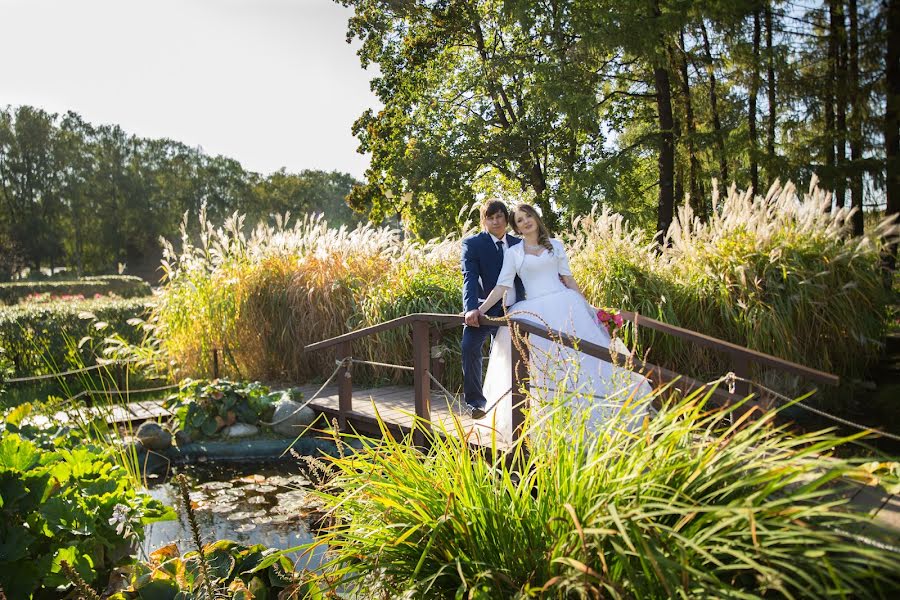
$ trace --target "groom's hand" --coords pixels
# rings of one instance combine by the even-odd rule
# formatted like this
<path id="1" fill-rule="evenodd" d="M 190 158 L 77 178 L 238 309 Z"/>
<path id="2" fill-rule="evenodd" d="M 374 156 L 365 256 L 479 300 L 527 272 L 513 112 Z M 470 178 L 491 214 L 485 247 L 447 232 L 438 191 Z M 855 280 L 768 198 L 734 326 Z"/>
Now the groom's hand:
<path id="1" fill-rule="evenodd" d="M 467 311 L 464 316 L 464 320 L 466 325 L 472 327 L 479 327 L 480 325 L 479 321 L 480 313 L 479 309 L 472 309 L 474 310 Z"/>

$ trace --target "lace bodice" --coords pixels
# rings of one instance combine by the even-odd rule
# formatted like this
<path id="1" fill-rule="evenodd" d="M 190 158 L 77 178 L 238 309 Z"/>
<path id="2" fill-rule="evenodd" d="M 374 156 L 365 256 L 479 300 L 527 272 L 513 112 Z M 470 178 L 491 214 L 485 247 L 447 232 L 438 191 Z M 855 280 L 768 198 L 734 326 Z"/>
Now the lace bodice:
<path id="1" fill-rule="evenodd" d="M 539 255 L 532 255 L 524 252 L 524 242 L 510 248 L 505 254 L 502 268 L 496 285 L 511 287 L 517 274 L 524 285 L 526 298 L 531 299 L 562 291 L 566 289 L 565 285 L 559 279 L 560 275 L 572 276 L 563 244 L 554 238 L 551 242 L 554 251 L 545 250 Z"/>

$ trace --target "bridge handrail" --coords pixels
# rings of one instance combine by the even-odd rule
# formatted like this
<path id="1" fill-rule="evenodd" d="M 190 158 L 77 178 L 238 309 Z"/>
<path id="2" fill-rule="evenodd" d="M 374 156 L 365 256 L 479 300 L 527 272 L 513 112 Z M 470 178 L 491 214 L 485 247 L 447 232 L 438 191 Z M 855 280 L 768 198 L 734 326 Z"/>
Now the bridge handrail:
<path id="1" fill-rule="evenodd" d="M 629 311 L 621 311 L 624 319 L 640 327 L 644 327 L 681 338 L 709 348 L 728 353 L 736 360 L 753 362 L 802 376 L 814 382 L 835 386 L 840 382 L 838 376 L 709 336 L 666 323 Z M 420 321 L 453 325 L 462 325 L 464 320 L 462 315 L 434 313 L 413 313 L 408 315 L 340 335 L 305 346 L 306 352 L 320 350 Z M 561 332 L 538 326 L 529 321 L 517 318 L 499 319 L 488 317 L 481 317 L 480 321 L 482 325 L 493 325 L 504 326 L 513 321 L 529 333 L 548 339 L 564 341 L 564 345 L 571 347 L 577 341 Z M 589 355 L 605 360 L 609 360 L 609 349 L 581 340 L 577 340 L 579 350 Z M 637 359 L 634 365 L 639 368 L 645 365 Z M 654 369 L 660 368 L 647 364 Z"/>

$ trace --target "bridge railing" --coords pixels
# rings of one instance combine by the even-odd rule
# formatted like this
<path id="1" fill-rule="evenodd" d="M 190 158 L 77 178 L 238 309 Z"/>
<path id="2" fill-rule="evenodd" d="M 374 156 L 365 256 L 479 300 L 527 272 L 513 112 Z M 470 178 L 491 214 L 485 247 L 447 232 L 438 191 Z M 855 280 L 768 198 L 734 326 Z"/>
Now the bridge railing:
<path id="1" fill-rule="evenodd" d="M 414 398 L 416 420 L 413 433 L 415 444 L 424 444 L 425 430 L 431 422 L 431 373 L 436 367 L 431 358 L 431 339 L 439 336 L 442 328 L 464 325 L 463 315 L 415 313 L 307 345 L 304 351 L 311 352 L 334 348 L 340 367 L 338 371 L 338 411 L 339 427 L 345 429 L 349 418 L 364 416 L 353 411 L 352 346 L 354 341 L 407 325 L 412 327 Z M 744 381 L 749 380 L 751 365 L 756 364 L 800 376 L 815 383 L 834 386 L 840 382 L 837 376 L 696 332 L 675 326 L 631 312 L 622 311 L 623 318 L 638 327 L 651 329 L 730 355 L 733 372 Z M 609 348 L 594 344 L 520 318 L 499 319 L 481 316 L 481 325 L 509 326 L 512 340 L 517 340 L 528 334 L 539 336 L 608 362 L 615 362 Z M 513 343 L 511 371 L 513 413 L 511 420 L 517 436 L 524 420 L 525 396 L 523 384 L 528 376 L 528 345 Z M 670 384 L 685 393 L 704 387 L 708 384 L 632 356 L 629 360 L 635 370 L 641 372 L 656 386 Z M 745 387 L 734 392 L 718 388 L 709 391 L 717 401 L 729 403 L 745 398 L 751 390 Z"/>

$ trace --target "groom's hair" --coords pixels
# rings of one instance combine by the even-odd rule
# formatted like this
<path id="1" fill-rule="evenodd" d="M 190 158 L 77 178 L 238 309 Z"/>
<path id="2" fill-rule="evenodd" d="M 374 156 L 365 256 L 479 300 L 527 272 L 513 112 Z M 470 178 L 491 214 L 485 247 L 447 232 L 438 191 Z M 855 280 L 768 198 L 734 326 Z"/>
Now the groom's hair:
<path id="1" fill-rule="evenodd" d="M 494 199 L 494 200 L 485 201 L 480 208 L 480 221 L 483 223 L 487 217 L 491 217 L 501 212 L 509 223 L 509 210 L 505 203 L 499 200 Z"/>

